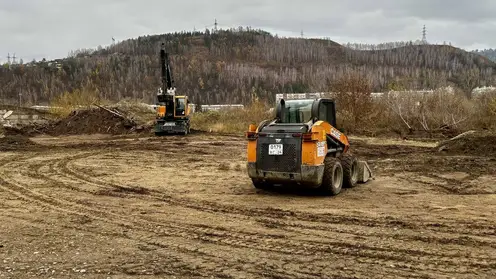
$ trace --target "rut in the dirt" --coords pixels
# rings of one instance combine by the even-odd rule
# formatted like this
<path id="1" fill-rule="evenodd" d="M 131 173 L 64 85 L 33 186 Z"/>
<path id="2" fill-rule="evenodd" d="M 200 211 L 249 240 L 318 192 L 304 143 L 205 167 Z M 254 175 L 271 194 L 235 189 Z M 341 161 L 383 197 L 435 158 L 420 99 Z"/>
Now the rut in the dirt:
<path id="1" fill-rule="evenodd" d="M 16 269 L 32 263 L 31 253 L 23 254 L 19 247 L 29 242 L 25 249 L 56 249 L 59 257 L 66 257 L 66 243 L 74 243 L 74 248 L 91 247 L 91 253 L 81 255 L 77 260 L 93 263 L 87 269 L 88 273 L 96 276 L 155 275 L 155 279 L 170 276 L 226 278 L 435 278 L 443 276 L 461 278 L 494 278 L 495 259 L 494 220 L 470 210 L 471 218 L 460 215 L 465 209 L 461 208 L 445 216 L 429 210 L 432 201 L 413 203 L 404 196 L 395 197 L 394 187 L 379 183 L 371 187 L 361 186 L 333 200 L 276 194 L 257 194 L 246 179 L 229 164 L 243 162 L 245 143 L 229 138 L 234 144 L 226 144 L 226 139 L 191 136 L 114 141 L 82 144 L 71 142 L 61 147 L 25 152 L 0 159 L 0 186 L 5 202 L 18 201 L 0 220 L 14 224 L 24 222 L 44 228 L 46 238 L 40 239 L 35 232 L 21 240 L 16 247 L 1 256 L 7 257 L 18 256 Z M 378 146 L 353 145 L 359 155 L 372 159 L 373 165 L 382 168 L 386 166 L 395 171 L 400 168 L 399 159 L 411 167 L 432 159 L 446 157 L 427 148 Z M 178 170 L 186 165 L 192 170 L 188 173 L 176 172 L 177 182 L 165 174 L 170 169 Z M 18 229 L 5 230 L 6 239 L 12 243 L 17 240 Z M 396 201 L 395 210 L 384 215 L 377 208 Z M 68 255 L 69 269 L 80 264 Z M 219 164 L 226 163 L 227 167 L 211 176 Z M 112 259 L 108 259 L 107 244 L 112 250 Z M 388 186 L 388 195 L 377 197 Z M 437 193 L 426 187 L 422 192 Z M 294 203 L 295 207 L 287 207 L 287 203 Z M 375 198 L 377 205 L 368 201 Z M 420 185 L 412 182 L 413 188 Z M 39 262 L 44 265 L 52 261 Z"/>
<path id="2" fill-rule="evenodd" d="M 32 147 L 37 145 L 36 143 L 32 141 L 27 137 L 20 135 L 8 135 L 6 136 L 0 137 L 0 151 L 9 151 L 22 150 L 27 148 L 28 147 Z"/>

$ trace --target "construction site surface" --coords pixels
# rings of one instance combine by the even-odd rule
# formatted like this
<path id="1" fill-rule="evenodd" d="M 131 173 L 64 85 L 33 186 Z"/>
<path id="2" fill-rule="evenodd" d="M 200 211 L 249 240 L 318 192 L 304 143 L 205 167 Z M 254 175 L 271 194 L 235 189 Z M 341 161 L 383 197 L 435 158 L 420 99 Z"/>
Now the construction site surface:
<path id="1" fill-rule="evenodd" d="M 79 112 L 57 122 L 19 129 L 5 127 L 0 141 L 0 278 L 155 278 L 496 278 L 496 135 L 474 133 L 441 144 L 433 141 L 407 141 L 378 138 L 350 137 L 352 152 L 366 160 L 374 173 L 375 179 L 331 197 L 288 189 L 265 191 L 255 189 L 246 174 L 246 139 L 241 135 L 224 135 L 195 131 L 187 136 L 154 137 L 148 128 L 140 127 L 101 108 L 99 113 Z"/>

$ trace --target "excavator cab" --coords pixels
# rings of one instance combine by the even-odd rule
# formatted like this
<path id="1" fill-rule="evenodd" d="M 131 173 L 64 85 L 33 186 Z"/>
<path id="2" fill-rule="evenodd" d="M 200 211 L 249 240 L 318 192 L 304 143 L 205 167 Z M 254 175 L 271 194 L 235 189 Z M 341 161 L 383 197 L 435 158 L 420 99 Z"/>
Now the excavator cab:
<path id="1" fill-rule="evenodd" d="M 248 141 L 247 152 L 247 168 L 248 174 L 256 188 L 266 189 L 277 185 L 294 184 L 311 188 L 317 188 L 331 195 L 337 195 L 341 190 L 342 186 L 354 188 L 359 181 L 359 167 L 365 167 L 364 162 L 359 162 L 355 156 L 349 152 L 350 143 L 347 136 L 336 128 L 336 108 L 334 99 L 318 98 L 320 99 L 302 99 L 288 100 L 280 99 L 277 104 L 275 119 L 262 121 L 258 126 L 250 125 L 246 135 Z M 362 181 L 369 178 L 362 175 Z M 370 168 L 366 172 L 371 175 Z"/>
<path id="2" fill-rule="evenodd" d="M 178 117 L 184 117 L 189 115 L 188 102 L 188 100 L 186 96 L 176 96 L 175 99 L 176 97 L 175 104 L 176 102 L 175 111 L 175 116 Z"/>

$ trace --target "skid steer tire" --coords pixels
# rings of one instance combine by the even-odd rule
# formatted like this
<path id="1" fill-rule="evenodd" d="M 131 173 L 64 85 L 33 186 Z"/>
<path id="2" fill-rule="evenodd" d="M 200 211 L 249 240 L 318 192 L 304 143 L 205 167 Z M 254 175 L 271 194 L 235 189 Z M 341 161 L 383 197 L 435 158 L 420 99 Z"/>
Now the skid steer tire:
<path id="1" fill-rule="evenodd" d="M 321 186 L 320 187 L 321 192 L 326 195 L 330 195 L 333 196 L 338 195 L 341 191 L 343 183 L 343 168 L 341 163 L 339 159 L 334 157 L 326 157 L 324 161 L 325 166 L 324 169 L 324 173 Z"/>
<path id="2" fill-rule="evenodd" d="M 358 180 L 358 161 L 356 157 L 352 154 L 350 153 L 346 153 L 341 156 L 341 163 L 343 167 L 343 187 L 348 188 L 352 188 L 357 186 Z"/>

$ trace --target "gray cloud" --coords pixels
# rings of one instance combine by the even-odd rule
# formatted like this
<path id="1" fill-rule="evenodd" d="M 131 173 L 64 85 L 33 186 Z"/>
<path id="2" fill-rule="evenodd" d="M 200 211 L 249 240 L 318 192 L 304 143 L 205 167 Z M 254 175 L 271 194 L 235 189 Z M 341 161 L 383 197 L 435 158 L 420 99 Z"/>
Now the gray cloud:
<path id="1" fill-rule="evenodd" d="M 464 48 L 496 47 L 496 39 L 493 35 L 496 31 L 496 1 L 492 0 L 465 1 L 459 0 L 373 0 L 308 0 L 304 1 L 286 0 L 254 0 L 250 1 L 220 0 L 201 1 L 197 0 L 57 0 L 6 0 L 0 2 L 0 61 L 5 61 L 8 53 L 14 53 L 25 60 L 46 58 L 51 59 L 66 56 L 70 50 L 95 47 L 99 45 L 108 45 L 113 37 L 119 40 L 150 34 L 157 34 L 184 30 L 203 29 L 207 26 L 211 27 L 215 18 L 219 20 L 219 25 L 223 28 L 246 26 L 265 29 L 283 36 L 299 36 L 302 29 L 306 36 L 321 37 L 328 37 L 340 43 L 353 42 L 375 43 L 402 40 L 415 40 L 421 38 L 421 28 L 425 24 L 428 30 L 428 40 L 435 43 L 450 42 L 456 46 Z"/>

